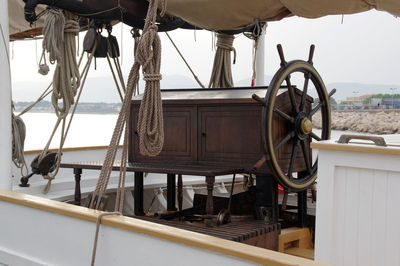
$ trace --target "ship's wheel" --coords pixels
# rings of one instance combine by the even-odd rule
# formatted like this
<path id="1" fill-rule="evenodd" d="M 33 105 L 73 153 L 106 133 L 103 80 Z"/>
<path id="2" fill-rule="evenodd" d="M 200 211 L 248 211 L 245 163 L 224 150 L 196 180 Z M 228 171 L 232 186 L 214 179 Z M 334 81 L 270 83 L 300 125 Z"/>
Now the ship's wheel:
<path id="1" fill-rule="evenodd" d="M 317 159 L 314 158 L 309 144 L 313 141 L 326 140 L 330 138 L 330 96 L 336 91 L 334 90 L 328 95 L 323 81 L 318 73 L 313 66 L 312 58 L 314 51 L 314 45 L 310 46 L 309 61 L 297 60 L 286 62 L 281 45 L 277 45 L 278 51 L 281 61 L 281 67 L 276 73 L 272 79 L 268 88 L 262 113 L 264 146 L 269 158 L 267 159 L 274 176 L 281 185 L 293 191 L 300 191 L 308 187 L 315 182 L 317 175 Z M 277 119 L 285 120 L 286 129 L 279 139 L 274 138 L 278 129 L 276 123 Z M 286 106 L 277 106 L 276 101 L 277 97 L 287 97 Z M 320 122 L 319 129 L 315 129 L 315 124 L 313 124 L 313 119 L 317 120 L 317 115 Z M 302 87 L 293 86 L 298 83 Z"/>

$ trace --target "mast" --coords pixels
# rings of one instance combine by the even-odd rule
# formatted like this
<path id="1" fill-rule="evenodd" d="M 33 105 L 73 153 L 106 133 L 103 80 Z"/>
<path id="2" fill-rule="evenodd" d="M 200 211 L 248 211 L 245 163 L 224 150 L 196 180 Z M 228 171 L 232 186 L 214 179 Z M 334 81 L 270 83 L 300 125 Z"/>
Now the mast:
<path id="1" fill-rule="evenodd" d="M 256 71 L 255 86 L 266 86 L 264 79 L 265 69 L 265 41 L 266 27 L 266 23 L 262 28 L 262 32 L 258 40 L 258 44 L 255 56 L 256 58 L 255 67 Z"/>
<path id="2" fill-rule="evenodd" d="M 11 162 L 12 149 L 11 142 L 12 144 L 11 114 L 11 80 L 9 54 L 9 33 L 8 10 L 8 0 L 0 0 L 0 6 L 4 7 L 0 9 L 0 82 L 1 80 L 0 87 L 0 189 L 11 190 L 12 188 L 11 168 L 12 160 Z"/>

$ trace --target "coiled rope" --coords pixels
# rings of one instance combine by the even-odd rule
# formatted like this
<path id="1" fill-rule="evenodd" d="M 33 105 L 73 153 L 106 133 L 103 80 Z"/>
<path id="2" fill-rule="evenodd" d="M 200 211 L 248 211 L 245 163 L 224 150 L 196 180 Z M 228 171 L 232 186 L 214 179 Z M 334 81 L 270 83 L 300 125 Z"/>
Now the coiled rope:
<path id="1" fill-rule="evenodd" d="M 43 32 L 43 49 L 49 52 L 50 63 L 54 63 L 56 61 L 61 59 L 61 53 L 62 45 L 64 37 L 63 33 L 65 24 L 65 17 L 60 9 L 51 8 L 46 10 L 47 14 L 44 24 L 42 32 Z"/>
<path id="2" fill-rule="evenodd" d="M 127 160 L 127 135 L 131 100 L 136 88 L 139 78 L 140 65 L 142 69 L 146 83 L 144 95 L 140 108 L 138 125 L 141 142 L 141 153 L 154 156 L 161 151 L 164 138 L 160 83 L 161 76 L 159 72 L 160 71 L 161 43 L 157 31 L 156 21 L 158 0 L 150 1 L 142 37 L 135 55 L 135 61 L 129 74 L 127 85 L 127 91 L 123 102 L 103 165 L 95 191 L 93 193 L 92 199 L 99 198 L 96 203 L 94 199 L 90 203 L 88 207 L 98 209 L 100 205 L 100 200 L 106 190 L 122 133 L 125 127 L 124 145 L 121 163 L 121 172 L 120 179 L 125 176 L 125 172 Z M 161 0 L 161 11 L 160 15 L 164 15 L 166 6 L 165 0 Z M 123 206 L 123 193 L 119 193 L 118 206 Z M 125 183 L 120 181 L 121 186 Z"/>
<path id="3" fill-rule="evenodd" d="M 52 104 L 58 119 L 51 135 L 45 147 L 39 157 L 38 161 L 40 161 L 47 155 L 49 147 L 56 131 L 60 124 L 62 125 L 60 145 L 58 152 L 55 172 L 43 176 L 48 182 L 43 193 L 49 192 L 51 182 L 55 177 L 58 172 L 61 159 L 61 151 L 65 141 L 66 135 L 66 118 L 71 107 L 74 103 L 74 98 L 80 85 L 80 79 L 79 68 L 76 59 L 76 50 L 75 37 L 79 32 L 79 23 L 73 19 L 73 15 L 69 12 L 65 12 L 65 18 L 62 11 L 57 9 L 50 9 L 47 14 L 45 21 L 43 32 L 44 36 L 43 45 L 44 49 L 49 52 L 50 62 L 57 62 L 55 72 L 53 78 L 53 83 Z"/>
<path id="4" fill-rule="evenodd" d="M 28 174 L 28 170 L 24 156 L 24 142 L 26 134 L 26 129 L 25 125 L 23 121 L 19 116 L 15 116 L 13 112 L 12 113 L 12 137 L 13 135 L 12 144 L 12 160 L 18 169 L 19 167 L 21 171 L 21 175 L 23 176 Z M 23 170 L 26 170 L 25 174 L 24 175 Z"/>
<path id="5" fill-rule="evenodd" d="M 231 52 L 234 51 L 234 56 L 233 65 L 236 61 L 236 49 L 232 46 L 235 37 L 232 35 L 222 34 L 218 33 L 217 36 L 217 50 L 215 55 L 214 60 L 211 77 L 210 79 L 209 88 L 233 87 L 233 81 L 231 67 Z"/>

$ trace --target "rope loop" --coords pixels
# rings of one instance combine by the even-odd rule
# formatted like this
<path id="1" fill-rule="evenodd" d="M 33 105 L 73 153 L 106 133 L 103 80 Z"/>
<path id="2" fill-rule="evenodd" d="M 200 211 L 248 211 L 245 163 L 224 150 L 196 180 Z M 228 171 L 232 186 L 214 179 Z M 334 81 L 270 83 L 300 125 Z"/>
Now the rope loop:
<path id="1" fill-rule="evenodd" d="M 162 79 L 162 75 L 160 74 L 144 74 L 144 78 L 142 78 L 146 81 L 160 81 Z"/>
<path id="2" fill-rule="evenodd" d="M 236 51 L 232 45 L 233 45 L 234 36 L 232 35 L 222 34 L 221 33 L 217 34 L 217 38 L 218 36 L 217 45 L 217 50 L 214 58 L 214 62 L 211 76 L 209 86 L 210 88 L 233 87 L 233 81 L 231 67 L 231 51 L 235 52 L 234 53 L 234 58 L 233 63 L 237 62 L 236 61 Z"/>
<path id="3" fill-rule="evenodd" d="M 217 48 L 225 49 L 231 51 L 233 51 L 234 55 L 233 65 L 236 61 L 236 50 L 233 46 L 233 42 L 235 38 L 234 35 L 221 34 L 217 34 L 218 39 L 217 40 L 217 45 L 216 43 Z"/>

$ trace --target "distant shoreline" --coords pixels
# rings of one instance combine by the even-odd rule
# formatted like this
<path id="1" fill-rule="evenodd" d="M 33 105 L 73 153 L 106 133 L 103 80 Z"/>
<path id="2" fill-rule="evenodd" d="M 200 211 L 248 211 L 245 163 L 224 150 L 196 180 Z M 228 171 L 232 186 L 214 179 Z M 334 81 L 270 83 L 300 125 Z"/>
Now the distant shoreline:
<path id="1" fill-rule="evenodd" d="M 83 114 L 118 114 L 121 107 L 121 103 L 94 103 L 82 102 L 77 105 L 76 113 Z M 32 108 L 29 112 L 32 113 L 54 113 L 54 108 L 51 103 L 52 102 L 46 101 L 42 101 Z M 19 113 L 34 102 L 14 102 L 14 109 L 16 113 Z M 71 110 L 72 112 L 72 107 Z"/>
<path id="2" fill-rule="evenodd" d="M 400 133 L 400 109 L 383 109 L 379 110 L 349 110 L 331 111 L 331 130 L 340 130 L 344 131 L 348 130 L 358 132 L 376 134 L 393 134 Z M 313 118 L 313 125 L 317 128 L 321 128 L 321 119 L 320 114 L 316 114 Z"/>

